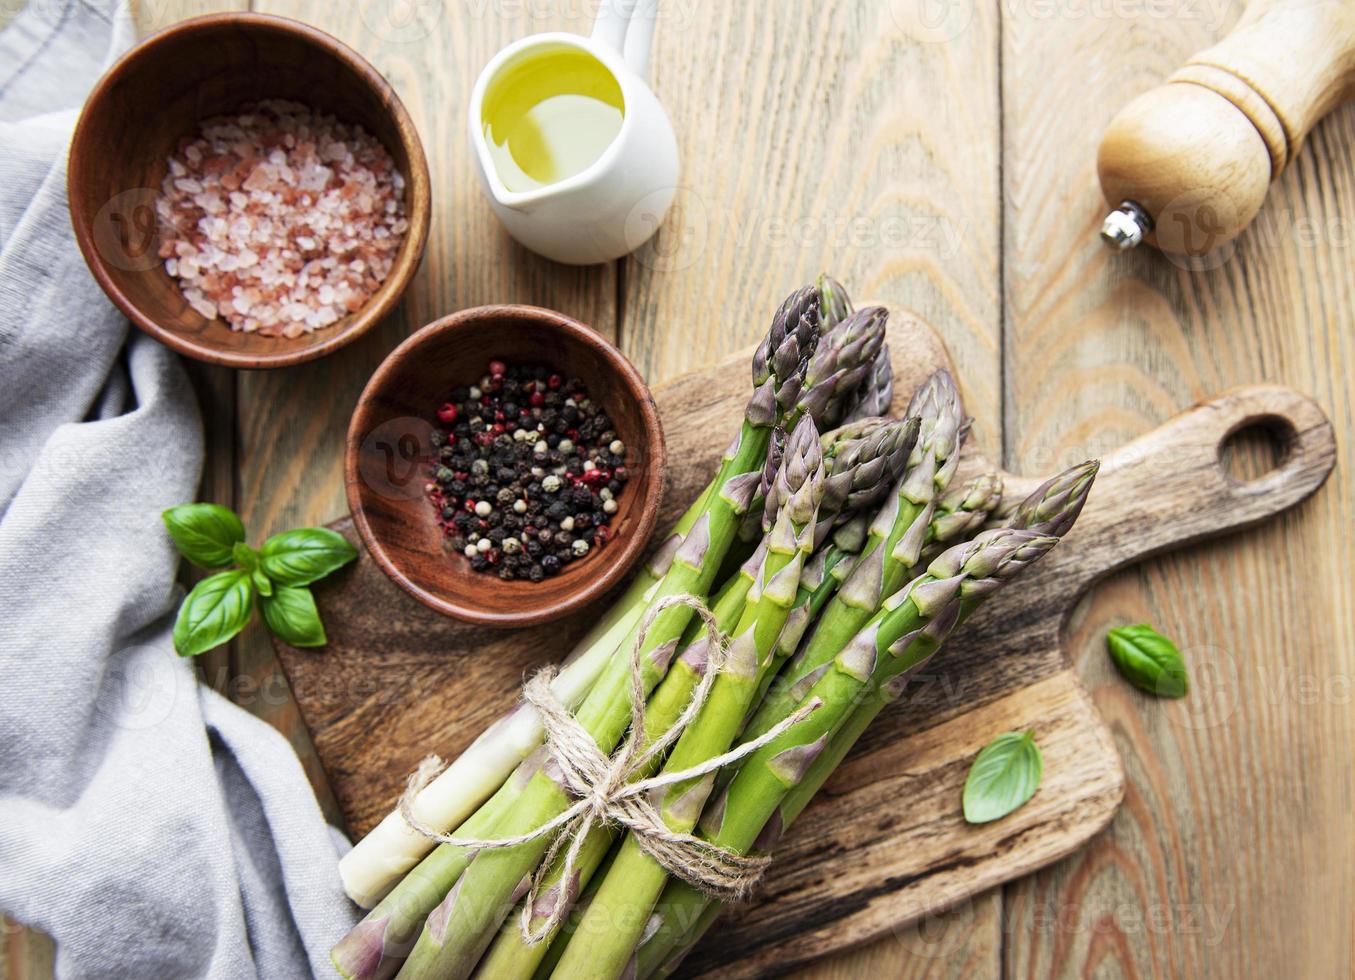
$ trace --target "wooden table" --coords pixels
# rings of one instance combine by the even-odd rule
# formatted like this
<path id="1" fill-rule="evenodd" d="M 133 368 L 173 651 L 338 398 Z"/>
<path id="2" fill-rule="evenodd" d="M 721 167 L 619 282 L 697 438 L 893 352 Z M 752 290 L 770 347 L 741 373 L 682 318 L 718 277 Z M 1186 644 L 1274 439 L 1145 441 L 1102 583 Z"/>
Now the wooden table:
<path id="1" fill-rule="evenodd" d="M 653 383 L 752 342 L 782 294 L 827 267 L 857 295 L 915 309 L 940 329 L 955 356 L 981 443 L 1014 471 L 1044 472 L 1117 446 L 1199 399 L 1239 382 L 1280 381 L 1315 396 L 1335 423 L 1342 454 L 1334 477 L 1316 498 L 1270 526 L 1148 563 L 1097 588 L 1068 626 L 1080 673 L 1115 732 L 1130 780 L 1123 809 L 1105 834 L 1060 864 L 809 972 L 808 976 L 1349 976 L 1355 968 L 1355 713 L 1355 590 L 1349 585 L 1355 394 L 1355 108 L 1322 123 L 1230 260 L 1207 272 L 1187 272 L 1149 250 L 1114 256 L 1096 241 L 1103 207 L 1093 172 L 1098 134 L 1119 107 L 1226 31 L 1242 8 L 1230 0 L 1024 0 L 778 0 L 773 4 L 664 0 L 651 77 L 676 126 L 685 168 L 675 210 L 655 241 L 616 265 L 579 270 L 540 260 L 509 241 L 478 194 L 464 138 L 465 98 L 480 67 L 500 45 L 534 30 L 588 31 L 595 3 L 584 0 L 256 0 L 252 8 L 308 20 L 352 44 L 392 80 L 420 127 L 432 170 L 437 210 L 424 266 L 398 315 L 362 341 L 321 362 L 269 374 L 197 370 L 211 447 L 203 497 L 237 506 L 255 535 L 342 515 L 341 440 L 359 389 L 382 356 L 412 329 L 445 312 L 486 302 L 527 302 L 564 310 L 617 341 Z M 326 786 L 265 636 L 252 631 L 227 654 L 203 659 L 207 679 L 279 727 L 299 748 L 323 801 Z M 1120 682 L 1103 650 L 1107 627 L 1147 619 L 1181 643 L 1196 687 L 1184 702 L 1152 702 Z M 11 929 L 0 976 L 50 972 L 50 949 L 30 934 Z M 206 0 L 141 0 L 138 26 L 146 32 L 189 15 L 248 5 Z M 1232 455 L 1238 472 L 1262 472 L 1275 450 L 1260 437 L 1241 440 Z"/>

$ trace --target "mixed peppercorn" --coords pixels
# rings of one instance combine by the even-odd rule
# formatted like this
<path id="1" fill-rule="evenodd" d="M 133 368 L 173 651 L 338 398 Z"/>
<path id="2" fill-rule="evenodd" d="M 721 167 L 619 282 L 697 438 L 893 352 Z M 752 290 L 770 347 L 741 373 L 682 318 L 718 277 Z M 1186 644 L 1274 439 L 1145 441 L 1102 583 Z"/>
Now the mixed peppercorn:
<path id="1" fill-rule="evenodd" d="M 627 480 L 626 449 L 607 415 L 591 398 L 585 384 L 540 365 L 511 365 L 495 359 L 477 385 L 455 388 L 436 414 L 440 425 L 431 436 L 436 459 L 427 489 L 449 549 L 463 554 L 475 571 L 496 572 L 501 579 L 540 581 L 607 542 L 620 495 Z"/>

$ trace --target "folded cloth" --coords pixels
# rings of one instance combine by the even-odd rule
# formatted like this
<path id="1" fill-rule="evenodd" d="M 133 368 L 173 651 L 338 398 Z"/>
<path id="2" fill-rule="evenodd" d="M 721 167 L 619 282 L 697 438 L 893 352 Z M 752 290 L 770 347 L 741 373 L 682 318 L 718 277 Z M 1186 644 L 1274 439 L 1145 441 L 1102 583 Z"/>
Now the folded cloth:
<path id="1" fill-rule="evenodd" d="M 132 40 L 128 18 L 108 0 L 33 0 L 0 34 L 0 679 L 0 910 L 55 937 L 59 977 L 332 977 L 327 951 L 356 920 L 336 870 L 345 841 L 325 823 L 297 758 L 278 732 L 200 684 L 193 668 L 172 649 L 176 556 L 158 516 L 163 508 L 194 499 L 203 455 L 200 422 L 188 380 L 176 355 L 130 327 L 100 292 L 73 242 L 65 196 L 65 149 L 79 103 L 109 60 Z"/>

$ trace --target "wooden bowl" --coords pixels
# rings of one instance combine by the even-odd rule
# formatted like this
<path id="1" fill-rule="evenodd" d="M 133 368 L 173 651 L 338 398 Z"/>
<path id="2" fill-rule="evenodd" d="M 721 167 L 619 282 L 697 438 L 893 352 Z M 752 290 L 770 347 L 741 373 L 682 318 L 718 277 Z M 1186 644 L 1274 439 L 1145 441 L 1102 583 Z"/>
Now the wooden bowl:
<path id="1" fill-rule="evenodd" d="M 561 617 L 600 597 L 623 578 L 642 554 L 655 525 L 666 475 L 666 447 L 656 405 L 641 376 L 619 351 L 581 323 L 556 312 L 528 306 L 504 305 L 469 309 L 435 321 L 409 337 L 381 363 L 361 395 L 348 432 L 345 463 L 346 493 L 356 528 L 376 563 L 403 589 L 433 609 L 464 621 L 497 627 L 528 626 Z M 563 374 L 580 378 L 613 421 L 618 437 L 626 444 L 630 478 L 618 498 L 618 509 L 610 524 L 614 537 L 544 582 L 502 581 L 492 574 L 473 571 L 465 556 L 448 550 L 426 491 L 434 458 L 430 438 L 436 423 L 435 413 L 453 387 L 476 383 L 492 358 L 521 363 L 546 363 Z"/>
<path id="2" fill-rule="evenodd" d="M 279 367 L 318 358 L 354 340 L 393 309 L 419 264 L 429 229 L 430 195 L 427 161 L 411 119 L 392 88 L 376 70 L 353 51 L 320 30 L 281 17 L 243 13 L 205 16 L 179 23 L 152 36 L 128 52 L 104 75 L 86 102 L 72 140 L 67 174 L 70 208 L 77 241 L 94 276 L 110 298 L 136 325 L 176 350 L 199 360 L 245 368 Z M 195 136 L 200 119 L 236 112 L 243 104 L 267 98 L 291 99 L 363 127 L 383 144 L 406 179 L 405 202 L 409 228 L 389 276 L 361 310 L 331 326 L 293 339 L 233 331 L 222 319 L 208 321 L 189 306 L 159 259 L 154 206 L 170 155 L 183 137 Z"/>

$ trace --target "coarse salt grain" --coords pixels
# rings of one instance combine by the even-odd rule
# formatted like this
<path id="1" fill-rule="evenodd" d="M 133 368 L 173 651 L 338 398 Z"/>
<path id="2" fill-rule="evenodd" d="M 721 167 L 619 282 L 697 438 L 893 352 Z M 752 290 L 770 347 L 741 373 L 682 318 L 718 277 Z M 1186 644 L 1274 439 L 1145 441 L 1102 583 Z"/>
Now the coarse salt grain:
<path id="1" fill-rule="evenodd" d="M 178 281 L 188 303 L 205 318 L 223 317 L 234 330 L 294 338 L 331 325 L 362 308 L 388 276 L 408 228 L 403 201 L 404 180 L 385 149 L 359 126 L 345 124 L 293 102 L 269 99 L 234 116 L 205 120 L 198 138 L 184 140 L 169 165 L 156 208 L 161 234 L 160 256 L 168 273 Z"/>

